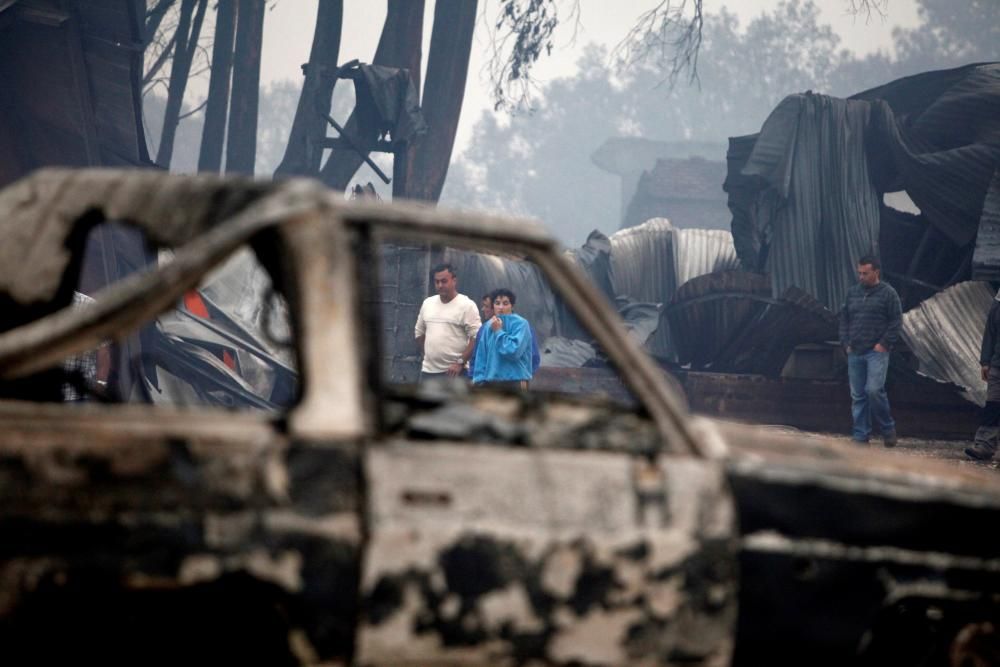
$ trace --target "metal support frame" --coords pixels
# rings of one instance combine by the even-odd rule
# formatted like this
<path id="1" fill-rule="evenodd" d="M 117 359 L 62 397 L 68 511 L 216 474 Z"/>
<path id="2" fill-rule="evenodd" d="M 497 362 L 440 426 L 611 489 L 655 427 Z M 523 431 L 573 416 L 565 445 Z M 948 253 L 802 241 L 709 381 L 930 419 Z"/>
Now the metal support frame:
<path id="1" fill-rule="evenodd" d="M 339 137 L 324 137 L 316 143 L 320 147 L 355 151 L 386 185 L 393 184 L 393 199 L 402 198 L 406 196 L 406 169 L 409 146 L 408 142 L 389 142 L 377 140 L 367 145 L 361 140 L 353 136 L 328 113 L 323 110 L 320 99 L 316 101 L 317 110 L 338 133 Z M 335 80 L 348 79 L 354 81 L 356 90 L 360 61 L 354 59 L 338 67 L 332 75 Z M 392 153 L 393 157 L 393 174 L 391 178 L 368 156 L 370 152 Z"/>

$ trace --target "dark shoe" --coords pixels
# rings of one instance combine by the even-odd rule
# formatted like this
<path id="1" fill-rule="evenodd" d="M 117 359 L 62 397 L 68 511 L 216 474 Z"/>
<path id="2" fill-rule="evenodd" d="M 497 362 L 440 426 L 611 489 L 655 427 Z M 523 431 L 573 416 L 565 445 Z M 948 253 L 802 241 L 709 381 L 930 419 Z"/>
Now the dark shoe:
<path id="1" fill-rule="evenodd" d="M 977 443 L 969 447 L 964 450 L 965 454 L 971 459 L 979 461 L 991 461 L 994 455 L 993 450 Z"/>
<path id="2" fill-rule="evenodd" d="M 869 440 L 867 439 L 861 440 L 852 438 L 852 443 L 856 445 L 861 447 L 865 447 L 869 446 Z"/>
<path id="3" fill-rule="evenodd" d="M 898 442 L 896 432 L 897 431 L 893 430 L 883 434 L 883 443 L 884 447 L 889 448 L 895 447 Z"/>

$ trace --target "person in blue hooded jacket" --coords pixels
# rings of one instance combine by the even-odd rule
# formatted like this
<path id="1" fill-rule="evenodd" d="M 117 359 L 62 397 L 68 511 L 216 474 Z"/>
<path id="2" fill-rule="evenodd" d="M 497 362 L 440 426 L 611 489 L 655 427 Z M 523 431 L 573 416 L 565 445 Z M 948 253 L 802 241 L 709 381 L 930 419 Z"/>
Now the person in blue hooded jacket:
<path id="1" fill-rule="evenodd" d="M 494 292 L 491 291 L 481 297 L 480 309 L 482 313 L 482 321 L 484 326 L 481 326 L 477 333 L 474 350 L 469 362 L 467 370 L 467 374 L 471 382 L 473 378 L 475 364 L 475 349 L 477 349 L 482 339 L 484 333 L 490 329 L 487 325 L 494 315 Z M 531 349 L 532 375 L 536 372 L 540 366 L 541 359 L 536 336 L 529 322 L 529 329 L 531 332 Z"/>
<path id="2" fill-rule="evenodd" d="M 477 385 L 498 386 L 525 390 L 533 374 L 532 351 L 533 335 L 528 320 L 512 312 L 516 301 L 516 295 L 506 287 L 494 291 L 494 315 L 483 327 L 486 331 L 476 347 L 473 368 L 473 382 Z"/>

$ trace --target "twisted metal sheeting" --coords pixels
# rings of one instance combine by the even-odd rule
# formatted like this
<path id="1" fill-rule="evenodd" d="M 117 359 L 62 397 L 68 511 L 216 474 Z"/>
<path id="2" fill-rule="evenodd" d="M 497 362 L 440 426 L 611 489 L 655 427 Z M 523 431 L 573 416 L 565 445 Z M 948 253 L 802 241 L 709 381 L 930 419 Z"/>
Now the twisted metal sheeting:
<path id="1" fill-rule="evenodd" d="M 994 297 L 988 282 L 968 281 L 948 288 L 903 315 L 902 337 L 920 361 L 920 372 L 938 380 L 953 382 L 964 388 L 966 397 L 979 405 L 985 405 L 986 385 L 980 377 L 979 353 L 987 315 Z"/>

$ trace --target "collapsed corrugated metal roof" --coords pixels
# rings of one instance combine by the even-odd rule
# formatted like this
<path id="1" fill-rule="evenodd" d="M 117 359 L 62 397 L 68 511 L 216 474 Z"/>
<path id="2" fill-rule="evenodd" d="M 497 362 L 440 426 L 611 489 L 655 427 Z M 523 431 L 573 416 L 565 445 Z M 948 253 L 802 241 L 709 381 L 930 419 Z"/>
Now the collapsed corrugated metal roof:
<path id="1" fill-rule="evenodd" d="M 757 232 L 767 239 L 748 263 L 771 275 L 773 295 L 778 296 L 791 287 L 799 287 L 836 311 L 854 280 L 855 259 L 877 248 L 880 198 L 871 184 L 864 142 L 870 107 L 868 102 L 850 101 L 808 93 L 786 97 L 769 116 L 739 172 L 739 178 L 753 180 L 758 187 L 738 192 L 748 199 L 735 202 L 736 191 L 730 192 L 730 207 L 754 208 Z M 753 251 L 745 247 L 736 247 L 742 255 Z M 734 216 L 734 237 L 737 224 L 744 220 Z"/>
<path id="2" fill-rule="evenodd" d="M 758 316 L 746 325 L 726 349 L 713 360 L 712 370 L 742 373 L 755 373 L 774 377 L 779 375 L 792 352 L 798 345 L 837 340 L 837 317 L 809 294 L 795 287 L 790 287 L 781 295 L 776 304 L 771 304 Z"/>
<path id="3" fill-rule="evenodd" d="M 788 288 L 780 298 L 769 297 L 770 288 L 766 277 L 737 271 L 730 271 L 696 278 L 681 288 L 665 314 L 679 353 L 679 363 L 690 364 L 692 370 L 709 369 L 715 372 L 760 374 L 775 377 L 780 374 L 791 353 L 798 345 L 831 341 L 837 338 L 837 321 L 836 316 L 810 295 L 797 288 Z"/>
<path id="4" fill-rule="evenodd" d="M 734 269 L 740 265 L 733 243 L 731 233 L 725 230 L 703 229 L 676 229 L 674 233 L 674 262 L 676 281 L 678 288 L 691 279 L 709 273 Z"/>
<path id="5" fill-rule="evenodd" d="M 980 405 L 986 404 L 986 386 L 980 376 L 979 352 L 987 315 L 994 297 L 993 292 L 987 282 L 967 281 L 953 286 L 920 304 L 917 308 L 903 314 L 902 337 L 920 362 L 920 372 L 935 379 L 954 383 L 964 388 L 968 399 Z"/>
<path id="6" fill-rule="evenodd" d="M 670 303 L 679 286 L 696 276 L 736 268 L 738 262 L 730 233 L 723 230 L 676 229 L 666 218 L 655 218 L 635 227 L 618 231 L 611 236 L 611 252 L 612 284 L 616 295 L 642 302 Z M 673 359 L 675 355 L 669 327 L 661 325 L 647 345 L 652 354 L 665 359 Z"/>
<path id="7" fill-rule="evenodd" d="M 748 323 L 756 319 L 769 304 L 777 302 L 771 297 L 770 281 L 764 275 L 736 270 L 710 273 L 693 279 L 680 286 L 665 313 L 665 318 L 670 328 L 680 364 L 690 364 L 692 369 L 706 368 L 727 349 Z"/>
<path id="8" fill-rule="evenodd" d="M 668 327 L 661 316 L 662 306 L 670 302 L 678 286 L 697 276 L 735 267 L 738 263 L 729 233 L 723 230 L 675 229 L 667 219 L 654 219 L 640 226 L 617 232 L 609 238 L 597 231 L 592 233 L 582 248 L 567 251 L 567 255 L 577 264 L 617 307 L 630 331 L 655 355 L 669 360 L 674 354 Z M 539 339 L 543 341 L 555 336 L 571 339 L 590 339 L 563 304 L 556 299 L 536 266 L 516 259 L 449 249 L 444 256 L 458 271 L 459 291 L 478 301 L 481 295 L 500 287 L 509 287 L 517 296 L 516 310 L 530 321 Z M 572 363 L 563 359 L 559 365 Z"/>
<path id="9" fill-rule="evenodd" d="M 905 190 L 921 210 L 920 217 L 948 242 L 939 244 L 926 229 L 914 255 L 898 261 L 912 269 L 898 279 L 925 283 L 912 274 L 931 259 L 920 254 L 945 250 L 951 282 L 960 280 L 969 273 L 970 245 L 982 219 L 995 214 L 984 202 L 991 179 L 1000 164 L 1000 113 L 1000 63 L 987 63 L 909 77 L 843 100 L 808 94 L 788 96 L 767 119 L 759 135 L 730 139 L 729 170 L 725 185 L 733 215 L 734 242 L 743 265 L 750 270 L 771 272 L 775 296 L 792 284 L 806 290 L 836 311 L 853 279 L 854 264 L 860 255 L 878 250 L 881 215 L 880 193 Z M 898 250 L 882 246 L 883 260 Z M 978 270 L 987 270 L 988 252 Z M 926 284 L 932 291 L 948 284 Z M 1000 253 L 995 266 L 1000 270 Z"/>

